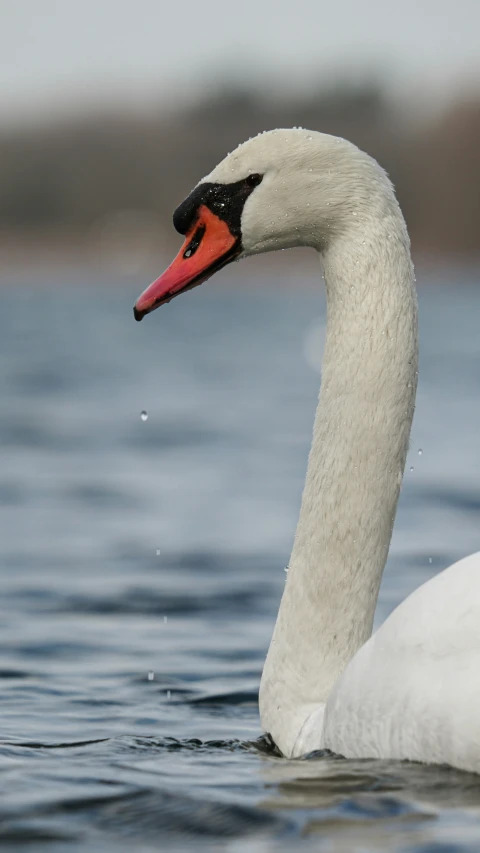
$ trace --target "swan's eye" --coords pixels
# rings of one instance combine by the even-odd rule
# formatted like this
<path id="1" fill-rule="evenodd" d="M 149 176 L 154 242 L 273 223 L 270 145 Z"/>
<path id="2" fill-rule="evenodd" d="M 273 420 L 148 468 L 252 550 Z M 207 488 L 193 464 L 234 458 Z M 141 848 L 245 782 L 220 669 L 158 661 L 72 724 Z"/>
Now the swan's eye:
<path id="1" fill-rule="evenodd" d="M 198 248 L 200 244 L 206 229 L 204 225 L 200 225 L 196 230 L 191 240 L 183 254 L 183 258 L 187 259 L 194 255 Z"/>
<path id="2" fill-rule="evenodd" d="M 253 188 L 259 185 L 263 179 L 263 175 L 257 174 L 249 174 L 245 180 L 245 181 L 248 186 Z"/>

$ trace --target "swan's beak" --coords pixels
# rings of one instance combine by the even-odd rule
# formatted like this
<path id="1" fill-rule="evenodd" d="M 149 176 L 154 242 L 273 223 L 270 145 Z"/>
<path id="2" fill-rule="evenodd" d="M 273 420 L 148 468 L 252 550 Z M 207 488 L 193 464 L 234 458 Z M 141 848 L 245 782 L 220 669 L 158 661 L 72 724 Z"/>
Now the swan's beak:
<path id="1" fill-rule="evenodd" d="M 241 248 L 240 240 L 232 234 L 226 222 L 213 214 L 205 204 L 199 208 L 199 215 L 192 227 L 186 235 L 185 241 L 177 256 L 167 270 L 140 295 L 134 306 L 134 317 L 138 321 L 161 305 L 167 303 L 176 296 L 200 284 L 240 254 Z"/>

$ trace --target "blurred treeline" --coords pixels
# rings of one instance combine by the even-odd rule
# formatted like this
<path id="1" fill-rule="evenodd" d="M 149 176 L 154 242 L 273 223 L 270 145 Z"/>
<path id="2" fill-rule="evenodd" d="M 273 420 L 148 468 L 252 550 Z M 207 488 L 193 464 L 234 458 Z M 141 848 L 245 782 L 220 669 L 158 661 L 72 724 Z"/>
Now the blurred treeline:
<path id="1" fill-rule="evenodd" d="M 459 97 L 434 118 L 427 121 L 420 110 L 395 107 L 377 86 L 348 86 L 308 95 L 266 97 L 234 88 L 219 91 L 178 111 L 154 109 L 149 113 L 96 111 L 76 118 L 0 132 L 0 235 L 6 238 L 75 236 L 80 239 L 92 233 L 92 228 L 120 211 L 135 211 L 157 223 L 159 240 L 172 233 L 171 212 L 199 179 L 241 141 L 265 129 L 281 126 L 302 126 L 347 137 L 376 157 L 391 175 L 406 216 L 415 250 L 419 252 L 472 255 L 480 252 L 480 100 Z"/>

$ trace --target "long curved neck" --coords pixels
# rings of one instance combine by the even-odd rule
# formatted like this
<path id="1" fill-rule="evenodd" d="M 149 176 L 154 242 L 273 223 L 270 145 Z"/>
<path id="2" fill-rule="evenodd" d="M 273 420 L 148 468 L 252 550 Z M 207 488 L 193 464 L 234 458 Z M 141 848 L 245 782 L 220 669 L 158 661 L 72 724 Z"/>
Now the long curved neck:
<path id="1" fill-rule="evenodd" d="M 327 332 L 322 372 L 322 382 L 302 503 L 285 588 L 262 679 L 260 701 L 262 723 L 286 754 L 290 750 L 306 715 L 326 700 L 333 684 L 357 650 L 370 637 L 380 581 L 388 552 L 408 446 L 417 382 L 417 306 L 408 237 L 401 213 L 392 195 L 386 199 L 383 211 L 378 210 L 337 238 L 323 255 L 327 297 Z"/>

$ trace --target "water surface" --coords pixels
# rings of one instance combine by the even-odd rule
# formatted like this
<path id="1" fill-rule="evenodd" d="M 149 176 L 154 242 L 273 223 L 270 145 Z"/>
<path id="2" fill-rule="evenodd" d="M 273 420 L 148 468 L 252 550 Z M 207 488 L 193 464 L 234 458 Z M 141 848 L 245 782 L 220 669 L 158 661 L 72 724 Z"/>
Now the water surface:
<path id="1" fill-rule="evenodd" d="M 97 851 L 177 849 L 375 851 L 478 851 L 480 844 L 480 779 L 448 769 L 369 761 L 355 762 L 320 756 L 290 763 L 272 754 L 261 740 L 256 700 L 260 674 L 282 588 L 299 505 L 319 381 L 314 365 L 325 319 L 322 289 L 308 285 L 310 266 L 293 285 L 288 276 L 240 265 L 135 325 L 131 305 L 146 280 L 96 283 L 93 272 L 69 271 L 46 280 L 20 273 L 4 276 L 0 317 L 1 562 L 0 679 L 0 841 L 14 849 Z M 378 609 L 378 623 L 412 589 L 454 560 L 479 548 L 480 292 L 477 273 L 451 270 L 420 277 L 422 350 L 418 404 L 398 518 Z"/>

